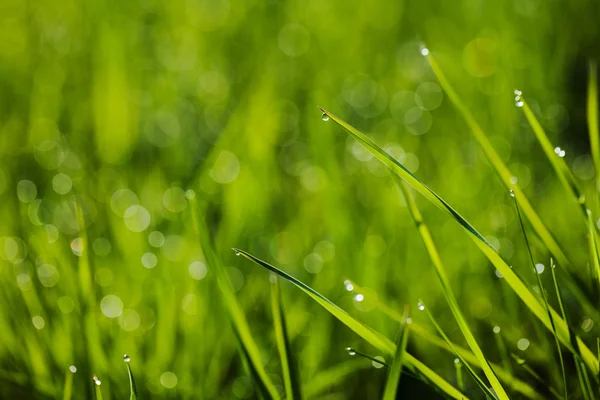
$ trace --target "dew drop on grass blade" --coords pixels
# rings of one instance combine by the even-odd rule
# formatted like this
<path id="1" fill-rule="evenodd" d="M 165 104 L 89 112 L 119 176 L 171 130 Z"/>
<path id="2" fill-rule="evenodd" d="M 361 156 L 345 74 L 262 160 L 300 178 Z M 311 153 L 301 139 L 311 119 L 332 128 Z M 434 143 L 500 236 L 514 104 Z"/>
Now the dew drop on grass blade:
<path id="1" fill-rule="evenodd" d="M 131 360 L 131 359 L 126 353 L 123 358 L 124 361 L 126 365 L 128 373 L 130 386 L 130 400 L 136 400 L 138 399 L 137 390 L 134 378 L 130 364 Z"/>
<path id="2" fill-rule="evenodd" d="M 328 299 L 307 285 L 281 270 L 271 265 L 240 249 L 234 248 L 234 252 L 241 255 L 258 265 L 282 277 L 295 285 L 358 335 L 373 346 L 388 355 L 394 355 L 397 347 L 391 340 L 355 319 Z M 436 373 L 409 353 L 405 353 L 405 364 L 410 371 L 422 375 L 430 382 L 449 396 L 456 399 L 467 399 L 466 396 L 455 388 Z"/>
<path id="3" fill-rule="evenodd" d="M 77 372 L 77 368 L 73 365 L 71 365 L 67 370 L 65 376 L 65 382 L 63 392 L 63 400 L 70 400 L 72 395 L 73 377 L 73 375 Z"/>
<path id="4" fill-rule="evenodd" d="M 101 400 L 103 399 L 102 395 L 101 386 L 101 381 L 98 377 L 94 375 L 92 379 L 93 383 L 93 388 L 95 399 L 96 400 Z"/>
<path id="5" fill-rule="evenodd" d="M 365 135 L 335 115 L 321 108 L 322 112 L 327 113 L 331 119 L 343 128 L 394 173 L 410 185 L 447 215 L 459 223 L 473 241 L 489 260 L 503 275 L 507 283 L 537 318 L 541 320 L 548 330 L 552 330 L 551 323 L 545 308 L 531 291 L 481 234 L 455 210 L 438 195 L 429 188 L 407 169 Z M 580 338 L 574 337 L 587 367 L 596 374 L 598 370 L 598 361 L 596 357 Z M 569 339 L 568 326 L 552 308 L 550 308 L 555 324 L 557 332 L 562 343 L 568 346 L 572 345 Z M 520 196 L 515 191 L 516 197 Z"/>

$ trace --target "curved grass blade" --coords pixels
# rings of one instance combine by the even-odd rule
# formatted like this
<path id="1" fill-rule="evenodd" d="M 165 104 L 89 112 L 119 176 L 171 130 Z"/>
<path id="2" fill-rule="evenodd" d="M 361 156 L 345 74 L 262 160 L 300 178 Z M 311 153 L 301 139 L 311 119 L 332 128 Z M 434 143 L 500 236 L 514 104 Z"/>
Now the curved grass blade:
<path id="1" fill-rule="evenodd" d="M 274 324 L 275 337 L 280 357 L 282 370 L 282 375 L 287 399 L 291 400 L 296 399 L 302 399 L 300 381 L 295 361 L 292 357 L 292 353 L 285 320 L 285 315 L 282 309 L 280 288 L 277 276 L 273 273 L 270 280 L 271 282 L 271 301 Z"/>
<path id="2" fill-rule="evenodd" d="M 443 293 L 450 309 L 461 331 L 473 353 L 478 359 L 480 365 L 486 377 L 499 398 L 502 399 L 508 398 L 508 395 L 499 380 L 494 371 L 489 364 L 470 329 L 453 292 L 444 265 L 438 252 L 428 228 L 424 221 L 411 192 L 404 182 L 399 181 L 398 186 L 407 204 L 410 213 L 413 219 L 432 262 L 441 285 Z M 401 180 L 397 176 L 395 180 Z"/>
<path id="3" fill-rule="evenodd" d="M 426 57 L 441 86 L 446 93 L 469 127 L 472 134 L 479 144 L 490 163 L 505 186 L 509 190 L 513 190 L 524 214 L 531 224 L 535 232 L 558 261 L 560 267 L 564 269 L 566 286 L 574 295 L 582 306 L 590 315 L 594 315 L 596 308 L 589 300 L 584 292 L 568 273 L 572 264 L 552 234 L 537 213 L 518 183 L 513 183 L 513 175 L 493 147 L 480 126 L 450 84 L 433 56 L 428 52 Z"/>
<path id="4" fill-rule="evenodd" d="M 460 361 L 460 359 L 456 358 L 454 364 L 455 362 L 455 368 L 457 384 L 459 388 L 459 389 L 464 391 L 464 382 L 462 372 L 462 365 L 463 365 Z"/>
<path id="5" fill-rule="evenodd" d="M 484 381 L 481 379 L 470 365 L 454 347 L 453 343 L 450 341 L 448 337 L 439 325 L 433 316 L 429 311 L 427 307 L 426 308 L 420 300 L 419 305 L 419 309 L 425 311 L 431 322 L 434 326 L 438 332 L 454 352 L 467 369 L 467 370 L 484 393 L 488 397 L 491 399 L 499 398 L 499 395 L 495 394 L 492 390 L 488 388 Z M 509 399 L 508 395 L 504 391 L 503 399 Z"/>
<path id="6" fill-rule="evenodd" d="M 455 350 L 461 353 L 461 355 L 473 365 L 479 366 L 479 361 L 475 355 L 469 350 L 453 343 L 454 350 L 442 339 L 434 335 L 417 323 L 413 322 L 410 325 L 411 332 L 415 335 L 431 344 L 454 355 Z M 500 379 L 503 382 L 514 391 L 517 392 L 530 399 L 543 399 L 543 397 L 532 387 L 526 383 L 514 377 L 510 369 L 505 369 L 492 363 L 490 363 L 496 374 Z M 404 316 L 378 299 L 374 299 L 373 301 L 376 308 L 392 319 L 400 323 L 404 323 Z M 350 282 L 358 292 L 361 290 L 360 286 L 351 280 Z"/>
<path id="7" fill-rule="evenodd" d="M 65 382 L 63 392 L 63 400 L 70 400 L 72 395 L 73 377 L 74 373 L 78 370 L 75 366 L 71 365 L 68 369 L 65 376 Z"/>
<path id="8" fill-rule="evenodd" d="M 371 361 L 371 362 L 380 364 L 386 367 L 390 367 L 389 366 L 386 362 L 359 351 L 351 347 L 347 347 L 345 350 L 347 351 L 350 356 L 355 356 L 357 355 L 361 357 Z"/>
<path id="9" fill-rule="evenodd" d="M 521 96 L 517 96 L 522 104 L 520 108 L 522 109 L 525 116 L 543 150 L 550 162 L 561 183 L 567 191 L 571 193 L 576 202 L 580 205 L 580 210 L 582 211 L 584 218 L 587 218 L 587 209 L 585 197 L 582 193 L 577 184 L 574 177 L 563 158 L 564 153 L 560 153 L 560 149 L 553 146 L 537 118 L 525 100 Z"/>
<path id="10" fill-rule="evenodd" d="M 406 168 L 366 136 L 347 123 L 331 113 L 321 108 L 322 111 L 343 128 L 393 172 L 405 181 L 446 214 L 459 223 L 481 251 L 485 254 L 489 261 L 498 269 L 514 292 L 520 297 L 523 302 L 546 327 L 551 330 L 551 323 L 545 308 L 536 297 L 482 235 L 456 211 L 438 195 L 424 184 Z M 598 361 L 596 357 L 580 338 L 576 337 L 583 359 L 588 367 L 595 375 L 598 371 Z M 560 340 L 568 347 L 572 345 L 569 340 L 568 326 L 552 308 L 550 308 Z"/>
<path id="11" fill-rule="evenodd" d="M 127 367 L 130 385 L 130 400 L 136 400 L 138 399 L 137 390 L 135 383 L 134 377 L 130 365 L 130 358 L 126 353 L 124 356 L 124 363 L 125 361 Z"/>
<path id="12" fill-rule="evenodd" d="M 389 370 L 382 399 L 385 400 L 395 400 L 402 370 L 402 364 L 408 341 L 409 325 L 405 323 L 401 325 L 401 331 L 396 344 L 396 352 Z M 408 316 L 408 308 L 406 308 L 404 321 Z"/>
<path id="13" fill-rule="evenodd" d="M 588 241 L 590 253 L 591 261 L 593 265 L 593 269 L 596 281 L 596 293 L 600 293 L 600 252 L 598 248 L 597 240 L 596 231 L 592 217 L 590 212 L 587 213 L 588 231 Z"/>
<path id="14" fill-rule="evenodd" d="M 260 266 L 284 278 L 299 288 L 335 317 L 343 323 L 366 341 L 381 351 L 388 355 L 393 355 L 396 351 L 396 345 L 389 339 L 383 335 L 360 322 L 351 316 L 328 299 L 307 285 L 279 269 L 267 263 L 240 249 L 234 248 L 236 254 L 241 255 Z M 466 399 L 466 396 L 459 391 L 429 368 L 408 353 L 406 353 L 404 358 L 406 366 L 414 373 L 419 373 L 425 376 L 429 381 L 451 397 L 457 399 Z"/>
<path id="15" fill-rule="evenodd" d="M 520 225 L 531 262 L 532 270 L 536 278 L 537 282 L 539 288 L 551 323 L 552 331 L 554 337 L 560 364 L 563 381 L 564 395 L 565 400 L 568 400 L 568 395 L 567 382 L 563 358 L 561 350 L 560 342 L 557 335 L 553 317 L 548 302 L 546 292 L 544 288 L 539 274 L 537 270 L 525 228 L 523 222 L 518 204 L 515 199 L 515 205 Z"/>
<path id="16" fill-rule="evenodd" d="M 243 310 L 236 298 L 230 283 L 221 265 L 219 260 L 214 253 L 207 229 L 203 222 L 198 215 L 195 199 L 190 199 L 192 214 L 192 220 L 203 252 L 207 263 L 215 273 L 217 279 L 217 283 L 221 293 L 223 303 L 229 317 L 235 335 L 238 340 L 242 357 L 246 358 L 249 371 L 260 390 L 265 398 L 276 399 L 280 399 L 277 390 L 268 375 L 261 361 L 260 351 L 253 338 Z"/>
<path id="17" fill-rule="evenodd" d="M 598 91 L 597 68 L 597 64 L 594 62 L 589 62 L 589 72 L 587 94 L 587 119 L 590 142 L 590 147 L 596 173 L 596 186 L 597 190 L 600 189 L 600 136 L 598 110 Z"/>

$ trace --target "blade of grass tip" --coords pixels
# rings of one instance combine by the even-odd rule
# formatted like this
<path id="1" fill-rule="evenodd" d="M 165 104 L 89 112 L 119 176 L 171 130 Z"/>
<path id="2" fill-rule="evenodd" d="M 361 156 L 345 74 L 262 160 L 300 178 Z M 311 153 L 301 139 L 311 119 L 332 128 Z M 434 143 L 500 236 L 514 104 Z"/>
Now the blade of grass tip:
<path id="1" fill-rule="evenodd" d="M 389 339 L 380 333 L 358 321 L 328 299 L 307 285 L 281 270 L 240 249 L 235 248 L 231 249 L 237 254 L 243 256 L 249 260 L 287 280 L 300 289 L 340 321 L 362 338 L 376 348 L 388 355 L 395 355 L 396 348 L 395 344 Z M 466 396 L 459 391 L 424 364 L 408 353 L 404 357 L 406 366 L 414 372 L 417 372 L 424 376 L 432 383 L 451 397 L 457 399 L 466 399 Z"/>
<path id="2" fill-rule="evenodd" d="M 453 292 L 443 263 L 427 226 L 424 222 L 411 191 L 403 181 L 396 176 L 397 185 L 407 204 L 411 215 L 413 219 L 432 262 L 441 285 L 443 293 L 450 309 L 463 335 L 472 351 L 478 359 L 480 365 L 486 377 L 499 398 L 501 399 L 508 398 L 508 395 L 494 372 L 480 347 L 470 329 Z"/>
<path id="3" fill-rule="evenodd" d="M 503 367 L 490 363 L 494 371 L 501 381 L 510 387 L 513 391 L 517 392 L 530 399 L 542 399 L 538 392 L 532 387 L 526 383 L 512 376 L 512 371 L 505 346 L 503 346 L 505 355 L 503 359 Z M 412 334 L 426 341 L 431 344 L 454 355 L 453 349 L 442 339 L 434 335 L 418 324 L 411 321 L 410 324 Z M 372 299 L 376 308 L 392 319 L 400 323 L 405 323 L 404 316 L 378 299 Z M 463 357 L 470 363 L 479 367 L 479 361 L 475 355 L 469 350 L 454 343 L 454 349 L 460 352 Z M 349 279 L 346 283 L 347 288 L 349 283 L 355 291 L 361 292 L 360 286 Z M 497 340 L 501 339 L 501 335 L 495 335 Z M 498 326 L 497 332 L 494 328 L 494 333 L 501 332 Z M 504 345 L 504 341 L 500 342 Z"/>
<path id="4" fill-rule="evenodd" d="M 589 64 L 589 70 L 587 94 L 587 120 L 590 142 L 590 147 L 596 173 L 596 194 L 600 187 L 600 135 L 598 111 L 598 91 L 597 68 L 597 64 L 592 61 Z"/>
<path id="5" fill-rule="evenodd" d="M 508 354 L 507 348 L 502 335 L 500 335 L 501 328 L 497 324 L 492 329 L 495 339 L 499 354 L 500 354 L 503 369 L 511 375 L 513 374 L 512 366 L 509 359 Z"/>
<path id="6" fill-rule="evenodd" d="M 462 356 L 459 352 L 454 349 L 454 346 L 428 309 L 423 303 L 423 302 L 419 300 L 418 309 L 425 312 L 434 326 L 440 335 L 452 349 L 456 355 L 465 366 L 470 374 L 473 378 L 482 391 L 491 399 L 499 398 L 499 395 L 493 392 L 477 374 L 474 370 Z M 509 399 L 508 395 L 504 392 L 504 399 Z"/>
<path id="7" fill-rule="evenodd" d="M 261 361 L 261 355 L 258 347 L 253 338 L 243 310 L 236 298 L 230 283 L 221 265 L 219 260 L 214 253 L 210 238 L 206 227 L 198 214 L 196 199 L 189 199 L 192 211 L 192 221 L 207 263 L 215 273 L 222 300 L 230 320 L 235 335 L 238 340 L 242 356 L 247 358 L 249 371 L 258 386 L 264 397 L 274 399 L 280 399 L 277 390 L 268 375 Z"/>
<path id="8" fill-rule="evenodd" d="M 63 392 L 63 400 L 70 400 L 72 395 L 73 377 L 73 375 L 77 372 L 77 368 L 73 365 L 71 365 L 68 369 L 65 375 L 65 382 Z"/>
<path id="9" fill-rule="evenodd" d="M 137 390 L 134 378 L 130 364 L 131 359 L 126 353 L 123 358 L 125 363 L 126 363 L 129 379 L 130 387 L 130 400 L 136 400 L 138 399 Z"/>
<path id="10" fill-rule="evenodd" d="M 408 340 L 409 326 L 406 322 L 401 325 L 401 331 L 396 344 L 396 351 L 390 368 L 389 369 L 383 395 L 383 400 L 395 400 L 402 370 L 402 366 L 404 354 L 406 351 Z M 404 319 L 405 322 L 408 317 L 408 306 L 405 306 Z M 461 392 L 464 388 L 460 388 Z"/>
<path id="11" fill-rule="evenodd" d="M 300 382 L 295 361 L 293 358 L 285 320 L 285 316 L 282 305 L 280 289 L 277 276 L 273 273 L 270 278 L 271 284 L 271 301 L 274 325 L 275 336 L 281 362 L 282 373 L 287 400 L 302 399 Z"/>
<path id="12" fill-rule="evenodd" d="M 586 200 L 578 186 L 572 173 L 564 160 L 565 152 L 558 147 L 554 147 L 550 141 L 536 116 L 522 96 L 521 91 L 515 91 L 517 106 L 522 109 L 527 120 L 543 150 L 550 162 L 559 180 L 566 190 L 571 193 L 576 202 L 580 205 L 580 209 L 583 213 L 584 218 L 587 218 L 586 207 Z"/>
<path id="13" fill-rule="evenodd" d="M 537 269 L 524 225 L 519 206 L 515 198 L 515 207 L 517 211 L 518 218 L 525 242 L 531 263 L 533 274 L 535 275 L 537 282 L 539 288 L 551 323 L 553 336 L 554 336 L 555 342 L 560 364 L 563 381 L 564 395 L 565 400 L 568 399 L 568 393 L 566 376 L 564 362 L 561 350 L 560 342 L 556 330 L 553 317 L 549 306 L 546 292 L 541 281 L 540 274 Z"/>
<path id="14" fill-rule="evenodd" d="M 427 59 L 442 88 L 446 93 L 469 127 L 472 134 L 478 142 L 490 163 L 507 189 L 513 189 L 523 211 L 536 233 L 559 262 L 560 267 L 564 269 L 566 277 L 565 284 L 586 311 L 592 315 L 595 311 L 595 306 L 589 300 L 582 289 L 570 275 L 569 270 L 572 264 L 552 234 L 541 219 L 521 188 L 515 180 L 513 175 L 493 147 L 480 126 L 450 84 L 445 75 L 428 49 L 424 55 Z"/>
<path id="15" fill-rule="evenodd" d="M 578 343 L 575 339 L 575 334 L 565 309 L 560 288 L 555 271 L 556 267 L 553 259 L 550 258 L 551 273 L 559 307 L 563 318 L 566 322 L 569 329 L 569 336 L 571 343 L 572 352 L 574 359 L 579 382 L 585 399 L 589 398 L 587 391 L 585 368 L 582 368 L 581 355 Z"/>
<path id="16" fill-rule="evenodd" d="M 511 268 L 493 248 L 487 240 L 466 220 L 438 195 L 420 181 L 417 177 L 365 135 L 333 114 L 321 108 L 330 118 L 344 129 L 393 172 L 415 189 L 447 215 L 459 223 L 468 235 L 489 260 L 504 277 L 506 282 L 523 302 L 546 327 L 551 330 L 551 324 L 545 308 L 538 299 Z M 583 359 L 590 370 L 596 373 L 598 369 L 598 361 L 596 357 L 580 338 L 576 337 Z M 569 341 L 568 326 L 552 308 L 550 308 L 560 340 L 567 346 L 572 346 Z"/>
<path id="17" fill-rule="evenodd" d="M 462 371 L 462 362 L 461 364 L 459 357 L 454 360 L 455 367 L 456 377 L 458 388 L 462 391 L 464 391 L 464 383 Z"/>
<path id="18" fill-rule="evenodd" d="M 100 379 L 96 376 L 94 374 L 93 379 L 93 383 L 95 400 L 101 400 L 103 399 L 101 389 L 101 383 Z"/>

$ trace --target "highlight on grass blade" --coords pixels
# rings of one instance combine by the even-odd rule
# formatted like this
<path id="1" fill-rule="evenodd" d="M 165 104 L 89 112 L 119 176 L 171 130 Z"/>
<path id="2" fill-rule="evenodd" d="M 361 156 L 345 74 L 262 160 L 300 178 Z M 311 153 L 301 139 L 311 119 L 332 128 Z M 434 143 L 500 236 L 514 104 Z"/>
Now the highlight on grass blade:
<path id="1" fill-rule="evenodd" d="M 395 179 L 409 210 L 432 262 L 441 285 L 442 291 L 455 320 L 473 353 L 478 359 L 480 365 L 486 377 L 499 398 L 508 398 L 508 395 L 484 355 L 480 347 L 470 329 L 453 292 L 443 263 L 427 226 L 424 222 L 410 189 L 408 188 L 406 183 L 396 176 Z"/>
<path id="2" fill-rule="evenodd" d="M 402 363 L 408 341 L 409 326 L 406 322 L 401 325 L 401 330 L 396 345 L 396 352 L 392 361 L 391 367 L 389 369 L 382 399 L 385 400 L 395 400 L 402 370 Z M 408 306 L 405 306 L 404 321 L 406 321 L 408 317 Z M 461 387 L 460 390 L 464 390 Z"/>
<path id="3" fill-rule="evenodd" d="M 134 377 L 130 366 L 131 359 L 126 353 L 123 358 L 124 361 L 127 367 L 129 377 L 130 387 L 130 400 L 136 400 L 138 399 L 137 390 L 135 383 Z"/>
<path id="4" fill-rule="evenodd" d="M 589 64 L 589 72 L 587 94 L 587 120 L 590 142 L 590 148 L 595 168 L 596 176 L 596 190 L 600 189 L 600 138 L 598 100 L 598 90 L 597 67 L 596 62 L 592 61 Z"/>
<path id="5" fill-rule="evenodd" d="M 72 395 L 73 377 L 73 375 L 77 372 L 77 368 L 73 365 L 71 365 L 68 369 L 65 375 L 65 382 L 63 392 L 63 400 L 70 400 Z"/>
<path id="6" fill-rule="evenodd" d="M 262 363 L 260 351 L 253 338 L 243 310 L 236 297 L 229 281 L 221 265 L 219 260 L 214 253 L 212 244 L 206 227 L 203 220 L 199 218 L 196 200 L 193 198 L 189 199 L 191 207 L 193 225 L 197 235 L 207 263 L 215 272 L 218 286 L 222 296 L 222 300 L 239 345 L 241 355 L 247 362 L 246 364 L 252 377 L 265 398 L 276 399 L 280 398 L 278 392 L 267 373 Z"/>
<path id="7" fill-rule="evenodd" d="M 272 273 L 270 277 L 271 287 L 271 301 L 273 318 L 275 335 L 278 350 L 280 356 L 283 380 L 287 399 L 302 399 L 300 380 L 298 374 L 297 366 L 293 356 L 287 330 L 285 315 L 283 309 L 281 298 L 280 288 L 277 276 Z"/>
<path id="8" fill-rule="evenodd" d="M 262 267 L 284 278 L 295 285 L 330 313 L 370 344 L 386 354 L 392 356 L 396 351 L 396 345 L 389 339 L 378 332 L 358 321 L 328 299 L 307 285 L 281 270 L 262 260 L 240 249 L 234 248 L 232 250 L 238 255 L 242 255 L 249 260 Z M 465 395 L 458 390 L 432 370 L 409 353 L 405 353 L 405 364 L 413 373 L 417 373 L 423 376 L 432 384 L 441 390 L 449 396 L 456 399 L 468 399 Z"/>
<path id="9" fill-rule="evenodd" d="M 480 233 L 443 199 L 424 184 L 413 174 L 389 154 L 382 149 L 365 135 L 335 115 L 321 108 L 331 119 L 343 128 L 395 174 L 409 184 L 442 211 L 460 224 L 468 235 L 489 260 L 504 277 L 506 282 L 538 319 L 545 325 L 547 329 L 552 330 L 551 322 L 546 309 L 528 287 Z M 580 338 L 574 337 L 587 367 L 595 374 L 598 372 L 598 361 L 595 355 Z M 550 308 L 558 335 L 563 344 L 568 347 L 573 348 L 569 335 L 569 328 L 565 322 L 554 310 Z M 515 195 L 519 196 L 516 190 Z"/>

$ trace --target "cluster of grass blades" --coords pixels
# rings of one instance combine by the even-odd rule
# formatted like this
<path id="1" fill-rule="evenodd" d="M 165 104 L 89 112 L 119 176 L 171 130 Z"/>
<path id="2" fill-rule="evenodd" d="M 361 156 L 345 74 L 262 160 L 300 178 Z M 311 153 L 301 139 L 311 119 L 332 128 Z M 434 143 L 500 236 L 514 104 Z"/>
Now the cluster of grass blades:
<path id="1" fill-rule="evenodd" d="M 390 400 L 396 397 L 402 372 L 422 379 L 450 398 L 465 399 L 462 371 L 463 366 L 487 398 L 510 399 L 509 392 L 531 399 L 545 398 L 536 389 L 515 376 L 499 328 L 493 328 L 503 365 L 495 364 L 489 361 L 469 327 L 453 291 L 442 260 L 412 193 L 414 189 L 459 224 L 523 303 L 552 334 L 559 363 L 562 391 L 548 385 L 549 394 L 557 398 L 569 399 L 569 384 L 562 352 L 564 347 L 570 353 L 576 368 L 581 394 L 585 400 L 597 399 L 600 370 L 597 357 L 574 331 L 564 306 L 554 263 L 550 267 L 560 314 L 553 309 L 538 273 L 522 216 L 526 218 L 538 237 L 563 268 L 561 280 L 585 310 L 594 312 L 593 303 L 575 283 L 571 275 L 573 266 L 487 138 L 484 132 L 450 84 L 430 52 L 422 52 L 427 58 L 443 89 L 462 116 L 496 172 L 513 197 L 538 288 L 534 291 L 476 229 L 440 196 L 419 180 L 416 176 L 364 134 L 332 113 L 322 108 L 323 120 L 335 122 L 389 169 L 404 199 L 437 275 L 444 297 L 469 349 L 454 344 L 421 301 L 417 308 L 424 311 L 442 339 L 416 324 L 411 324 L 407 309 L 403 315 L 376 299 L 377 308 L 400 324 L 400 333 L 396 343 L 350 315 L 317 291 L 280 269 L 238 248 L 233 251 L 271 272 L 271 302 L 276 342 L 280 358 L 286 399 L 301 399 L 303 395 L 313 396 L 322 391 L 328 382 L 333 384 L 361 366 L 353 362 L 323 373 L 323 384 L 301 387 L 287 331 L 278 282 L 279 277 L 289 281 L 372 346 L 391 358 L 388 364 L 349 347 L 349 353 L 367 358 L 386 367 L 388 371 L 382 399 Z M 243 361 L 263 397 L 273 399 L 281 398 L 261 363 L 260 354 L 242 310 L 215 254 L 206 228 L 194 205 L 192 219 L 207 262 L 215 272 L 225 308 L 237 338 Z M 517 106 L 521 108 L 534 134 L 550 162 L 559 180 L 581 209 L 589 230 L 591 257 L 597 281 L 600 282 L 600 256 L 596 229 L 585 199 L 566 163 L 561 149 L 554 147 L 520 91 L 515 91 Z M 456 377 L 458 388 L 451 384 L 407 351 L 409 330 L 413 336 L 456 355 Z M 588 119 L 594 162 L 600 167 L 596 81 L 595 67 L 591 67 L 588 97 Z M 542 379 L 523 359 L 516 357 L 517 362 L 536 380 Z M 479 375 L 478 369 L 483 372 L 484 378 Z"/>

